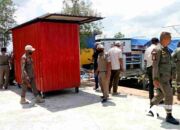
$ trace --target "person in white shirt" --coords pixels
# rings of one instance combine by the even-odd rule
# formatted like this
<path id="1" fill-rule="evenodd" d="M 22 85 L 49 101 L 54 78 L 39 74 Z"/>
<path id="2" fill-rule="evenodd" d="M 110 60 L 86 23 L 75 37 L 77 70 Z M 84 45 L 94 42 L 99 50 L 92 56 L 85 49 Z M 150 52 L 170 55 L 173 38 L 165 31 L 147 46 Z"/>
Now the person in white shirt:
<path id="1" fill-rule="evenodd" d="M 122 52 L 120 48 L 118 47 L 120 47 L 120 43 L 119 42 L 115 42 L 114 46 L 108 51 L 108 61 L 111 65 L 111 74 L 109 88 L 109 93 L 111 93 L 111 89 L 113 85 L 113 94 L 111 95 L 116 95 L 118 94 L 117 89 L 118 89 L 118 85 L 120 77 L 120 72 L 123 71 L 123 61 Z"/>
<path id="2" fill-rule="evenodd" d="M 149 95 L 150 103 L 153 98 L 154 96 L 154 88 L 152 76 L 152 62 L 153 64 L 152 57 L 152 52 L 156 47 L 159 42 L 158 38 L 152 38 L 151 40 L 151 44 L 145 51 L 144 61 L 145 63 L 146 72 L 148 76 L 149 80 Z"/>

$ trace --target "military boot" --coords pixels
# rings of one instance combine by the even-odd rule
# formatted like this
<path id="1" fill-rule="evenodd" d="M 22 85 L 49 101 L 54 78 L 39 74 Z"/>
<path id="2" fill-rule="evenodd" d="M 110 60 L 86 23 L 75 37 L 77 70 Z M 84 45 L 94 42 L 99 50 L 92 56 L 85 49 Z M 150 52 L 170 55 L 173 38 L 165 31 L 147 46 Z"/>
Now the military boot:
<path id="1" fill-rule="evenodd" d="M 36 101 L 34 102 L 39 103 L 44 103 L 45 101 L 42 97 L 38 95 L 36 98 Z"/>
<path id="2" fill-rule="evenodd" d="M 28 100 L 27 102 L 25 98 L 21 97 L 20 104 L 29 104 L 29 103 Z"/>
<path id="3" fill-rule="evenodd" d="M 168 113 L 166 117 L 166 122 L 176 125 L 179 125 L 179 121 L 174 118 L 171 113 Z"/>

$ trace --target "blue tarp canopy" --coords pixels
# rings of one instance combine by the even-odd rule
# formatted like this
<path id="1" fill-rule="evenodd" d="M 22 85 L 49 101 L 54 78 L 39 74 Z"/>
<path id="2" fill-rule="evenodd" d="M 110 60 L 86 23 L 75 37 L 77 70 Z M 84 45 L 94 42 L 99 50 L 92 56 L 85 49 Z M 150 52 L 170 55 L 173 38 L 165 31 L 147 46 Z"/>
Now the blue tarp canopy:
<path id="1" fill-rule="evenodd" d="M 132 38 L 131 41 L 131 45 L 134 46 L 146 46 L 146 44 L 150 41 L 147 39 L 138 39 Z"/>
<path id="2" fill-rule="evenodd" d="M 172 51 L 174 51 L 177 47 L 177 45 L 180 40 L 180 39 L 176 39 L 172 40 L 170 45 L 167 47 Z"/>
<path id="3" fill-rule="evenodd" d="M 131 45 L 134 46 L 149 46 L 151 43 L 152 42 L 148 39 L 138 39 L 132 38 L 131 41 Z M 171 44 L 167 47 L 173 52 L 177 47 L 177 45 L 180 40 L 180 39 L 172 39 Z"/>

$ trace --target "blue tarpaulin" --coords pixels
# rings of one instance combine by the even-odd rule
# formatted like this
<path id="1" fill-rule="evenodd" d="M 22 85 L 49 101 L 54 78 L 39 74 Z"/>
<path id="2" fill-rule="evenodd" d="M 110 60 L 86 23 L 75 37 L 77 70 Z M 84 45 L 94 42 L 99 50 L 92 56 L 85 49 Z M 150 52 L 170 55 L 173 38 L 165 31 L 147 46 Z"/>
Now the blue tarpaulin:
<path id="1" fill-rule="evenodd" d="M 138 39 L 132 38 L 131 41 L 131 45 L 134 46 L 144 46 L 150 41 L 147 39 Z"/>
<path id="2" fill-rule="evenodd" d="M 95 36 L 93 35 L 88 37 L 87 38 L 86 40 L 87 48 L 94 48 L 95 40 Z"/>
<path id="3" fill-rule="evenodd" d="M 138 39 L 132 38 L 131 41 L 132 46 L 149 46 L 151 43 L 152 42 L 148 39 Z M 172 40 L 169 46 L 167 47 L 172 51 L 174 51 L 177 47 L 178 41 L 179 43 L 180 39 L 172 39 Z"/>
<path id="4" fill-rule="evenodd" d="M 172 51 L 174 51 L 177 47 L 177 45 L 180 40 L 180 39 L 176 39 L 172 40 L 170 45 L 167 47 Z"/>

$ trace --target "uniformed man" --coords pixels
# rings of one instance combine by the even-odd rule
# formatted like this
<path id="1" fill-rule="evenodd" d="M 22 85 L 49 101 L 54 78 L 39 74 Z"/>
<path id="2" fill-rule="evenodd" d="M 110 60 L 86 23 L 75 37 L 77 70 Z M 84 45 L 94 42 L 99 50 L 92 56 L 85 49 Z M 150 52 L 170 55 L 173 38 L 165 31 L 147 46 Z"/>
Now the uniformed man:
<path id="1" fill-rule="evenodd" d="M 102 99 L 102 103 L 107 102 L 107 100 L 109 96 L 109 80 L 110 70 L 108 64 L 108 56 L 109 55 L 105 54 L 104 50 L 104 46 L 101 44 L 100 44 L 96 47 L 98 48 L 100 52 L 98 58 L 98 68 L 97 70 L 99 74 L 98 75 L 99 83 L 103 94 Z"/>
<path id="2" fill-rule="evenodd" d="M 0 59 L 0 87 L 2 90 L 3 86 L 6 90 L 8 88 L 9 78 L 10 64 L 10 57 L 7 53 L 7 49 L 5 48 L 1 48 Z"/>
<path id="3" fill-rule="evenodd" d="M 177 88 L 178 86 L 177 91 L 177 98 L 180 102 L 180 66 L 179 68 L 180 64 L 180 41 L 177 46 L 177 48 L 172 54 L 173 59 L 176 65 L 176 78 Z"/>
<path id="4" fill-rule="evenodd" d="M 172 61 L 171 55 L 168 49 L 168 45 L 170 44 L 171 40 L 171 34 L 168 32 L 162 32 L 160 38 L 160 45 L 159 45 L 152 51 L 153 69 L 153 79 L 154 87 L 159 88 L 161 90 L 152 100 L 150 108 L 152 108 L 153 105 L 158 105 L 160 101 L 164 98 L 165 98 L 164 102 L 165 104 L 164 106 L 167 114 L 166 118 L 166 122 L 177 125 L 179 125 L 179 121 L 176 120 L 172 115 L 173 94 L 172 87 L 171 89 L 169 81 L 172 77 L 172 64 L 171 59 Z"/>
<path id="5" fill-rule="evenodd" d="M 94 52 L 92 57 L 94 61 L 94 72 L 95 84 L 94 90 L 98 90 L 99 86 L 98 79 L 98 74 L 95 73 L 97 70 L 98 66 L 97 61 L 99 53 L 99 51 L 97 47 L 99 43 L 100 45 L 100 42 L 96 42 L 94 49 Z"/>
<path id="6" fill-rule="evenodd" d="M 21 61 L 22 81 L 22 90 L 20 103 L 23 104 L 27 104 L 30 102 L 26 101 L 25 96 L 27 90 L 27 86 L 28 87 L 32 88 L 32 91 L 34 95 L 36 98 L 36 103 L 42 103 L 44 102 L 44 98 L 43 100 L 38 93 L 35 82 L 34 71 L 33 64 L 33 60 L 31 56 L 32 54 L 35 50 L 31 45 L 26 45 L 25 48 L 25 54 L 22 56 Z"/>
<path id="7" fill-rule="evenodd" d="M 152 54 L 151 54 L 154 49 L 158 44 L 159 42 L 158 38 L 152 38 L 151 40 L 151 44 L 146 50 L 144 56 L 145 67 L 147 71 L 147 73 L 149 80 L 149 95 L 150 103 L 153 98 L 154 96 L 154 88 L 152 76 L 152 62 L 153 64 L 152 58 Z"/>

